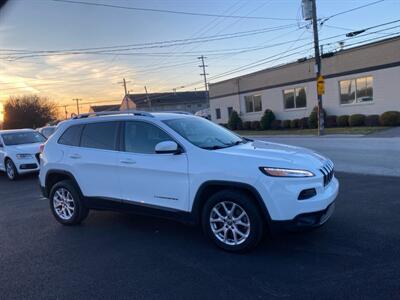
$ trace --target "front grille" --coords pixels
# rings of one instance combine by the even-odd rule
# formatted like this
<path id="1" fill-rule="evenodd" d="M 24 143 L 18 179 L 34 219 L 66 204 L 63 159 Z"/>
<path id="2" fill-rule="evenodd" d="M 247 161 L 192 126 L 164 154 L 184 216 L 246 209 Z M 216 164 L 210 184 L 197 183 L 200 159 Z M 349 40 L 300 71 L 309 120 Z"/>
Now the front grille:
<path id="1" fill-rule="evenodd" d="M 320 170 L 323 175 L 323 180 L 324 186 L 327 186 L 331 181 L 334 175 L 334 166 L 332 162 L 331 161 L 327 161 Z"/>
<path id="2" fill-rule="evenodd" d="M 36 153 L 35 156 L 39 164 L 40 164 L 40 153 Z"/>
<path id="3" fill-rule="evenodd" d="M 38 167 L 36 163 L 35 165 L 34 163 L 32 164 L 21 164 L 20 167 L 21 170 L 25 170 L 36 169 Z"/>

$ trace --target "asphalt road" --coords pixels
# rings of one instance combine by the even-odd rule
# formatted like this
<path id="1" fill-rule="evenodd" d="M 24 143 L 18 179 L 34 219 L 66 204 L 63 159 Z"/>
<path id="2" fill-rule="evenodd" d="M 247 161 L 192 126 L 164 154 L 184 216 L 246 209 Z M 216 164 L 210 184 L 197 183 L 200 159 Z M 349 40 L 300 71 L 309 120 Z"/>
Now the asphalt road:
<path id="1" fill-rule="evenodd" d="M 329 136 L 323 137 L 303 137 L 299 136 L 293 137 L 257 137 L 255 136 L 251 138 L 286 144 L 309 148 L 314 150 L 332 159 L 335 164 L 335 169 L 339 171 L 366 174 L 393 176 L 400 176 L 400 137 L 384 138 L 358 137 L 333 137 Z"/>
<path id="2" fill-rule="evenodd" d="M 56 223 L 49 211 L 48 202 L 41 198 L 35 177 L 28 177 L 16 182 L 8 182 L 4 175 L 0 175 L 0 299 L 110 299 L 267 299 L 275 298 L 318 299 L 362 299 L 399 299 L 400 291 L 400 178 L 370 176 L 340 173 L 341 190 L 336 211 L 332 218 L 324 227 L 309 233 L 288 233 L 265 239 L 255 251 L 244 255 L 231 254 L 221 251 L 204 239 L 199 228 L 186 226 L 172 221 L 108 212 L 92 212 L 86 222 L 76 227 L 65 227 Z"/>

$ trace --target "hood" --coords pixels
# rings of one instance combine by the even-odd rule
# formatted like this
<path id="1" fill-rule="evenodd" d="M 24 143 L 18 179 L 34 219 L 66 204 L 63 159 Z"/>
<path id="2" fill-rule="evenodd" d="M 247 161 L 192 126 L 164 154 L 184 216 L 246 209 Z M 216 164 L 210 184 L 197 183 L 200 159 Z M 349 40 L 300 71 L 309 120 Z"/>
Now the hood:
<path id="1" fill-rule="evenodd" d="M 281 144 L 262 141 L 254 141 L 220 150 L 217 151 L 227 154 L 257 158 L 265 161 L 266 164 L 271 167 L 304 168 L 319 168 L 326 163 L 328 159 L 319 154 L 314 152 L 311 150 L 304 148 Z"/>
<path id="2" fill-rule="evenodd" d="M 39 153 L 41 143 L 35 143 L 33 144 L 27 144 L 19 145 L 7 146 L 9 150 L 11 150 L 16 153 L 22 153 L 33 154 Z"/>

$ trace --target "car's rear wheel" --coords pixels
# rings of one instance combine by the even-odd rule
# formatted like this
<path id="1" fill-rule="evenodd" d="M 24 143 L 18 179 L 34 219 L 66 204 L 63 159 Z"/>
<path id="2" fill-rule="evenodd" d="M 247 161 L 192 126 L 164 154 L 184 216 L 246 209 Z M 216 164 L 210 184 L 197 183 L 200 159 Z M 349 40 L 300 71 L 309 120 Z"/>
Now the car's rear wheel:
<path id="1" fill-rule="evenodd" d="M 5 162 L 6 172 L 8 179 L 12 181 L 16 180 L 18 178 L 18 174 L 19 175 L 15 165 L 12 160 L 8 158 Z"/>
<path id="2" fill-rule="evenodd" d="M 73 225 L 80 224 L 87 216 L 89 211 L 87 207 L 84 206 L 82 199 L 78 190 L 73 182 L 68 180 L 67 180 L 56 183 L 52 188 L 50 194 L 50 207 L 54 216 L 58 222 L 64 225 Z"/>
<path id="3" fill-rule="evenodd" d="M 213 195 L 205 204 L 202 215 L 202 223 L 205 234 L 218 246 L 225 250 L 233 252 L 245 252 L 257 246 L 263 235 L 263 221 L 258 207 L 251 198 L 247 194 L 240 191 L 228 190 L 223 190 Z"/>

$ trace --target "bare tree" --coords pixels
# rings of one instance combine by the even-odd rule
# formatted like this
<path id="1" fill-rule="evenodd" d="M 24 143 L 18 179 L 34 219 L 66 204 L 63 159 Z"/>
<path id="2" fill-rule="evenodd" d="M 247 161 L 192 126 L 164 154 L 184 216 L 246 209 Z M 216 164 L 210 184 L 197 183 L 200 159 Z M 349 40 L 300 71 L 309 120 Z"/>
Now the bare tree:
<path id="1" fill-rule="evenodd" d="M 57 119 L 57 108 L 54 102 L 50 101 L 45 97 L 41 97 L 36 95 L 25 95 L 23 96 L 11 97 L 4 105 L 4 117 L 3 128 L 6 129 L 31 128 L 36 128 L 41 127 Z"/>

